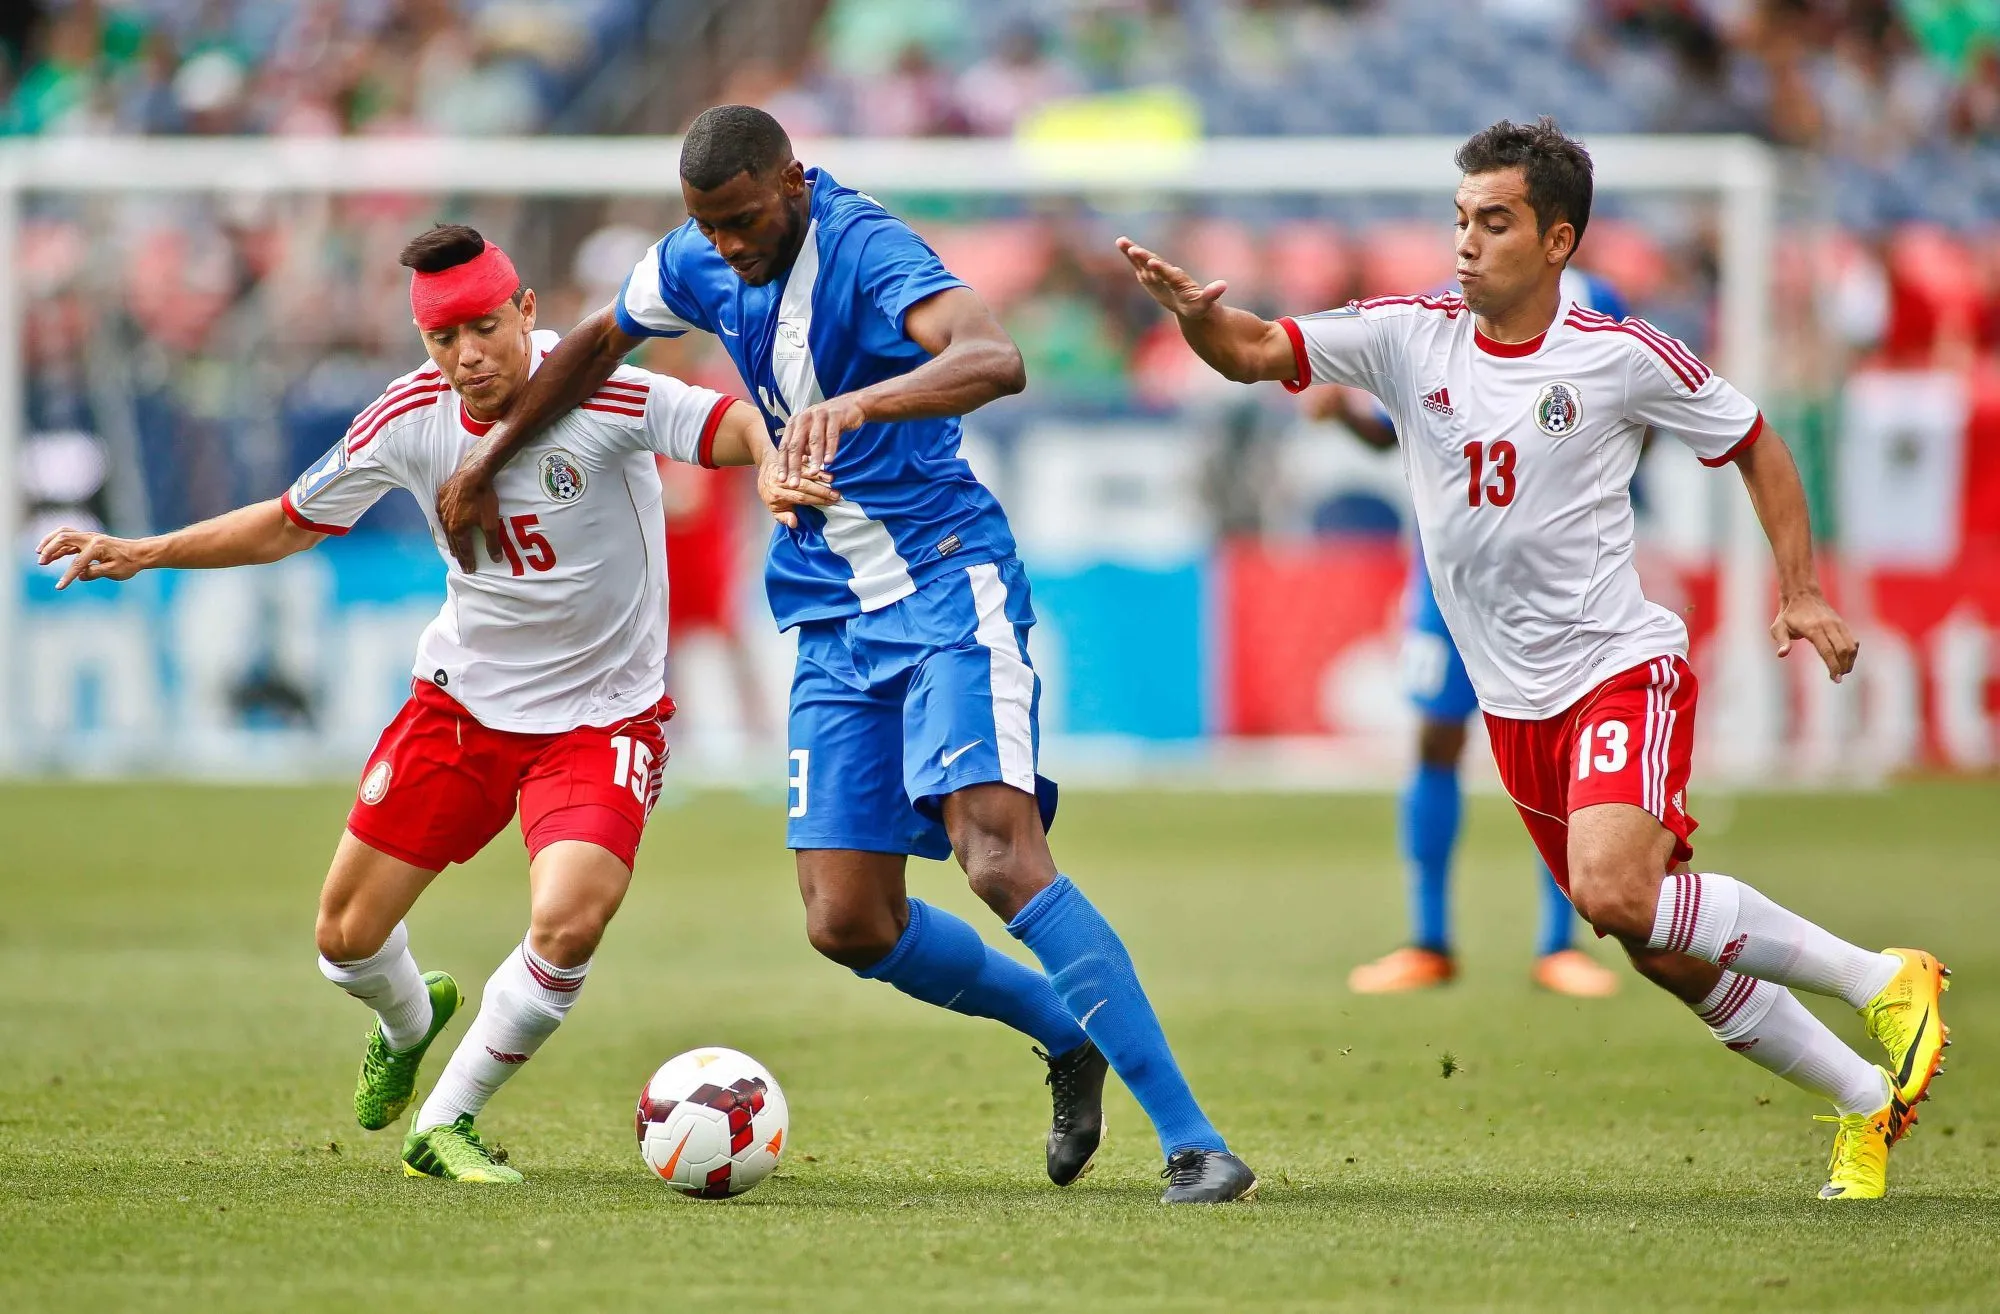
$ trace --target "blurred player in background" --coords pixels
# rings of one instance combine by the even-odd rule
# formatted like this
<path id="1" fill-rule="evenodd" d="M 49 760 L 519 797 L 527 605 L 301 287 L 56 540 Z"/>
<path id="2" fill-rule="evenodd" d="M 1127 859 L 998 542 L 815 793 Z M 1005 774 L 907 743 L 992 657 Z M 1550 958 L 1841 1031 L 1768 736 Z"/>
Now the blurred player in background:
<path id="1" fill-rule="evenodd" d="M 1462 818 L 1460 771 L 1468 720 L 1479 708 L 1466 668 L 1437 605 L 1420 543 L 1414 545 L 1405 600 L 1406 624 L 1402 662 L 1407 692 L 1420 717 L 1416 765 L 1400 799 L 1399 837 L 1405 859 L 1412 933 L 1410 944 L 1351 971 L 1348 986 L 1359 994 L 1392 993 L 1442 986 L 1456 977 L 1449 909 L 1450 875 Z M 1552 992 L 1577 997 L 1604 997 L 1616 992 L 1616 975 L 1574 946 L 1575 911 L 1546 865 L 1536 857 L 1541 919 L 1533 981 Z M 1337 418 L 1367 445 L 1387 451 L 1397 443 L 1393 422 L 1381 405 L 1361 391 L 1332 387 L 1312 392 L 1308 408 L 1319 418 Z M 1628 315 L 1624 300 L 1607 281 L 1579 270 L 1564 269 L 1561 286 L 1573 304 L 1622 320 Z"/>
<path id="2" fill-rule="evenodd" d="M 1037 774 L 1039 681 L 1028 660 L 1029 591 L 1004 512 L 959 455 L 959 417 L 1026 384 L 1020 353 L 984 304 L 910 229 L 868 197 L 800 165 L 781 126 L 761 109 L 725 105 L 700 114 L 685 136 L 679 172 L 690 220 L 647 252 L 617 302 L 584 321 L 538 374 L 519 411 L 470 454 L 440 496 L 439 515 L 464 562 L 476 532 L 496 551 L 490 483 L 519 446 L 591 391 L 647 336 L 715 332 L 774 427 L 783 427 L 787 475 L 803 482 L 830 470 L 841 499 L 773 535 L 766 584 L 777 624 L 800 633 L 790 724 L 792 801 L 789 829 L 812 945 L 831 959 L 929 1004 L 1002 1021 L 1039 1041 L 1054 1101 L 1046 1170 L 1062 1186 L 1086 1170 L 1102 1136 L 1101 1092 L 1108 1061 L 1153 1121 L 1166 1159 L 1166 1203 L 1224 1202 L 1249 1195 L 1256 1182 L 1194 1100 L 1122 941 L 1078 886 L 1056 869 L 1046 838 L 1055 787 Z M 955 855 L 976 892 L 1040 961 L 1046 976 L 989 947 L 965 921 L 905 894 L 906 857 Z"/>
<path id="3" fill-rule="evenodd" d="M 488 981 L 479 1012 L 414 1121 L 401 1152 L 406 1172 L 470 1182 L 519 1183 L 520 1172 L 495 1161 L 473 1125 L 490 1097 L 554 1033 L 577 998 L 604 930 L 622 901 L 665 760 L 665 579 L 657 456 L 708 466 L 777 459 L 765 429 L 748 404 L 665 376 L 623 366 L 566 412 L 498 483 L 504 552 L 485 570 L 448 573 L 445 605 L 419 641 L 412 695 L 372 752 L 320 898 L 316 935 L 323 975 L 375 1011 L 354 1095 L 356 1120 L 370 1131 L 389 1126 L 410 1104 L 421 1059 L 461 1005 L 456 981 L 441 970 L 420 975 L 403 918 L 439 871 L 480 852 L 518 812 L 529 857 L 531 928 Z M 284 495 L 153 539 L 127 540 L 62 528 L 41 542 L 42 563 L 74 557 L 57 588 L 79 579 L 128 579 L 142 569 L 219 568 L 273 562 L 346 532 L 387 491 L 408 488 L 426 510 L 465 449 L 511 411 L 557 335 L 535 330 L 535 298 L 504 253 L 466 226 L 435 227 L 405 246 L 414 319 L 432 363 L 395 381 Z M 776 509 L 831 497 L 821 482 L 783 491 L 768 478 Z"/>
<path id="4" fill-rule="evenodd" d="M 1780 906 L 1741 879 L 1691 870 L 1693 820 L 1686 808 L 1697 692 L 1681 618 L 1645 598 L 1634 566 L 1630 483 L 1648 426 L 1672 432 L 1710 466 L 1736 466 L 1773 550 L 1781 599 L 1770 633 L 1781 658 L 1800 640 L 1813 645 L 1836 682 L 1854 666 L 1856 642 L 1817 584 L 1807 501 L 1790 453 L 1753 404 L 1677 342 L 1639 320 L 1617 320 L 1574 304 L 1560 278 L 1588 224 L 1593 189 L 1590 156 L 1546 118 L 1533 127 L 1503 121 L 1469 139 L 1458 153 L 1456 272 L 1463 296 L 1386 296 L 1318 315 L 1273 321 L 1220 304 L 1224 283 L 1203 284 L 1125 238 L 1119 242 L 1142 286 L 1175 315 L 1186 341 L 1217 371 L 1238 382 L 1335 383 L 1371 391 L 1391 413 L 1439 606 L 1456 638 L 1484 713 L 1501 778 L 1542 855 L 1590 924 L 1621 942 L 1640 972 L 1687 1003 L 1729 1049 L 1834 1104 L 1838 1129 L 1823 1200 L 1874 1198 L 1885 1194 L 1888 1150 L 1911 1126 L 1949 1042 L 1939 1010 L 1945 970 L 1922 950 L 1865 951 Z M 1846 1001 L 1889 1053 L 1890 1067 L 1871 1066 L 1795 999 L 1793 987 Z"/>

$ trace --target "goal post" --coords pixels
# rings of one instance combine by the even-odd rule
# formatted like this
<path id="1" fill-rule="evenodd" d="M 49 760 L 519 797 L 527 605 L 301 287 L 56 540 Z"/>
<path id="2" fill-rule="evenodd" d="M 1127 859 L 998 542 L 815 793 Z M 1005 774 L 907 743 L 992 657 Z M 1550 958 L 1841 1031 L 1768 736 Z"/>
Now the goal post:
<path id="1" fill-rule="evenodd" d="M 439 196 L 597 197 L 678 195 L 677 138 L 539 138 L 452 142 L 382 139 L 18 138 L 0 142 L 0 292 L 0 538 L 23 552 L 18 460 L 27 412 L 25 290 L 18 243 L 24 201 L 37 194 L 157 195 L 392 194 Z M 1449 194 L 1456 185 L 1455 138 L 1425 137 L 1214 139 L 1160 145 L 1064 145 L 984 139 L 817 140 L 801 144 L 801 153 L 850 185 L 897 196 L 1332 196 Z M 1772 148 L 1745 137 L 1591 136 L 1598 194 L 1671 194 L 1712 199 L 1719 215 L 1719 367 L 1744 393 L 1760 399 L 1768 381 L 1780 169 Z M 1747 496 L 1731 480 L 1719 551 L 1719 647 L 1708 739 L 1723 780 L 1755 782 L 1777 761 L 1783 726 L 1781 680 L 1764 639 L 1770 605 L 1769 558 Z M 0 769 L 20 765 L 22 568 L 0 569 Z"/>

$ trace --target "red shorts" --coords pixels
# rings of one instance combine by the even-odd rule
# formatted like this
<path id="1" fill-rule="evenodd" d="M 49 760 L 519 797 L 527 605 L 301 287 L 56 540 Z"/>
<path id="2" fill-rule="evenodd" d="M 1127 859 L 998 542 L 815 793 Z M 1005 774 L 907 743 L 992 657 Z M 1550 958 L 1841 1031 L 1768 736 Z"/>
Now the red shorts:
<path id="1" fill-rule="evenodd" d="M 661 770 L 668 755 L 663 728 L 676 709 L 668 698 L 647 712 L 609 726 L 535 735 L 487 728 L 444 692 L 420 681 L 371 754 L 346 826 L 359 840 L 390 856 L 431 871 L 470 860 L 518 814 L 530 858 L 560 839 L 597 843 L 632 866 L 647 816 L 658 796 Z"/>
<path id="2" fill-rule="evenodd" d="M 1539 852 L 1566 892 L 1569 886 L 1567 847 L 1569 814 L 1595 804 L 1622 803 L 1640 807 L 1658 819 L 1676 838 L 1674 862 L 1686 862 L 1694 854 L 1688 840 L 1698 823 L 1685 811 L 1698 690 L 1694 673 L 1680 657 L 1662 657 L 1612 676 L 1556 717 L 1536 721 L 1484 716 L 1503 786 L 1516 805 Z"/>

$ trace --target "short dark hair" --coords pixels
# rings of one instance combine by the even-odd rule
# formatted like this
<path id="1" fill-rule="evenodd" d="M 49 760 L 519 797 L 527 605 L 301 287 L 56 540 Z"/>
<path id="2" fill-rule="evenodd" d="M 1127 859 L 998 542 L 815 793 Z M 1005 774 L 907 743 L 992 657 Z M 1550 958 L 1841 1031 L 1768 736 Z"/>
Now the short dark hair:
<path id="1" fill-rule="evenodd" d="M 722 105 L 705 110 L 693 121 L 684 137 L 679 167 L 682 180 L 698 191 L 711 191 L 746 171 L 756 177 L 793 159 L 793 146 L 783 127 L 769 113 L 748 105 Z"/>
<path id="2" fill-rule="evenodd" d="M 1557 221 L 1567 221 L 1574 227 L 1573 255 L 1581 240 L 1589 219 L 1593 194 L 1593 167 L 1591 157 L 1581 143 L 1564 134 L 1553 117 L 1543 115 L 1535 125 L 1517 124 L 1504 119 L 1469 138 L 1457 151 L 1454 162 L 1463 174 L 1477 174 L 1517 167 L 1523 171 L 1530 206 L 1536 214 L 1538 234 L 1545 234 Z"/>
<path id="3" fill-rule="evenodd" d="M 467 225 L 439 223 L 410 240 L 402 250 L 398 262 L 403 266 L 422 273 L 438 273 L 471 261 L 484 252 L 488 244 L 481 234 Z"/>
<path id="4" fill-rule="evenodd" d="M 398 261 L 402 266 L 423 273 L 436 274 L 469 262 L 483 253 L 488 244 L 479 232 L 467 225 L 439 223 L 410 240 L 401 251 Z M 515 289 L 510 299 L 518 308 L 523 302 L 525 284 Z"/>

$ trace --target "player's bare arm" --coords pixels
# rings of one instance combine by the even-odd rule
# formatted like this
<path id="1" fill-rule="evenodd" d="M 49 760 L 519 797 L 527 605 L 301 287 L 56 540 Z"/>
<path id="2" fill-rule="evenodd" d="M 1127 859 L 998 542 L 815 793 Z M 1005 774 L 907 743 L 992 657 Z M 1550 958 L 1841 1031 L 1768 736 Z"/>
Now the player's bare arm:
<path id="1" fill-rule="evenodd" d="M 325 535 L 297 525 L 286 516 L 278 499 L 271 499 L 162 535 L 133 539 L 65 527 L 53 531 L 38 544 L 38 560 L 43 567 L 65 558 L 73 558 L 56 587 L 60 590 L 79 580 L 127 580 L 146 569 L 217 569 L 274 562 L 315 546 Z"/>
<path id="2" fill-rule="evenodd" d="M 1810 642 L 1827 667 L 1831 679 L 1837 683 L 1854 668 L 1859 642 L 1820 590 L 1813 558 L 1809 508 L 1796 465 L 1785 442 L 1767 427 L 1735 460 L 1772 550 L 1778 576 L 1780 607 L 1770 629 L 1779 657 L 1787 656 L 1796 640 Z"/>
<path id="3" fill-rule="evenodd" d="M 472 537 L 475 530 L 481 535 L 490 558 L 497 563 L 502 557 L 498 500 L 493 491 L 493 476 L 525 445 L 555 421 L 578 406 L 604 384 L 640 341 L 619 329 L 613 310 L 608 306 L 580 322 L 541 363 L 512 404 L 509 415 L 466 453 L 456 470 L 438 490 L 436 509 L 440 526 L 461 569 L 471 572 L 476 568 Z"/>
<path id="4" fill-rule="evenodd" d="M 1220 303 L 1228 284 L 1219 280 L 1203 285 L 1185 270 L 1123 236 L 1116 245 L 1130 263 L 1139 282 L 1156 301 L 1175 315 L 1184 338 L 1203 361 L 1229 380 L 1243 383 L 1296 381 L 1297 366 L 1289 339 L 1280 324 Z"/>
<path id="5" fill-rule="evenodd" d="M 841 435 L 870 422 L 891 422 L 965 415 L 1002 396 L 1020 393 L 1026 386 L 1026 371 L 1020 351 L 977 293 L 962 287 L 943 290 L 914 304 L 905 315 L 904 332 L 933 358 L 910 372 L 804 408 L 791 417 L 779 447 L 785 483 L 795 487 L 802 478 L 825 470 L 837 453 Z"/>

